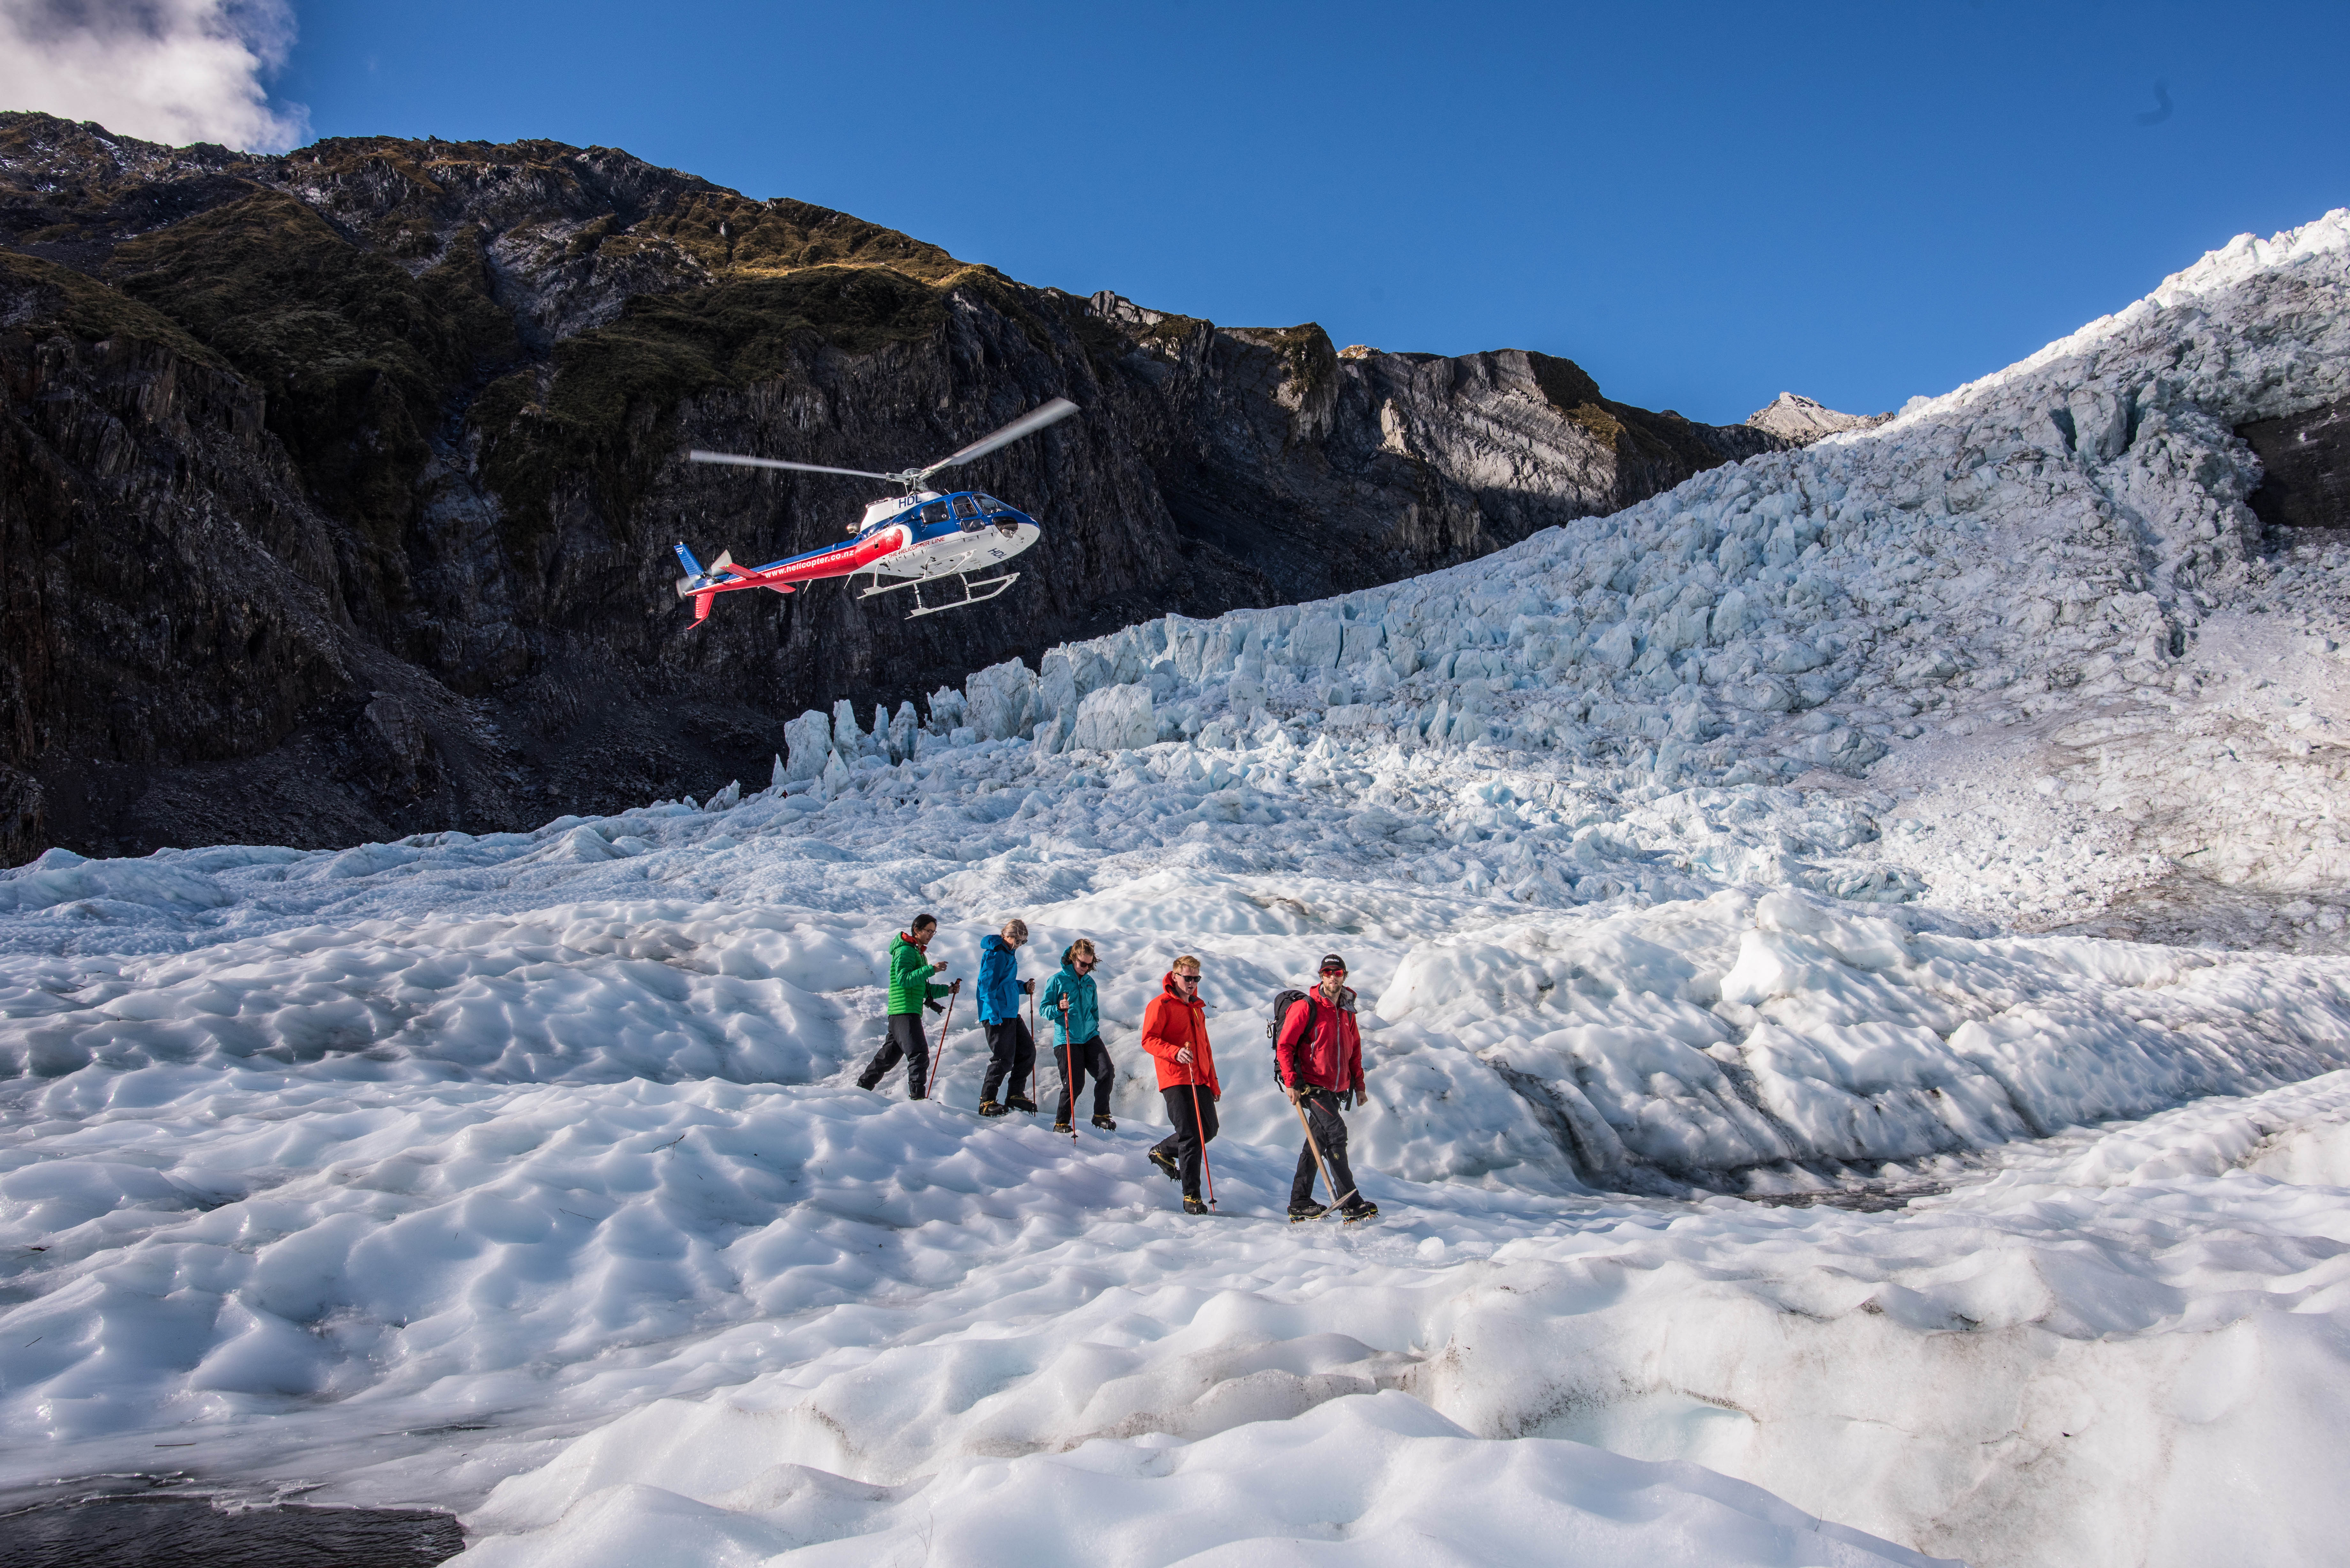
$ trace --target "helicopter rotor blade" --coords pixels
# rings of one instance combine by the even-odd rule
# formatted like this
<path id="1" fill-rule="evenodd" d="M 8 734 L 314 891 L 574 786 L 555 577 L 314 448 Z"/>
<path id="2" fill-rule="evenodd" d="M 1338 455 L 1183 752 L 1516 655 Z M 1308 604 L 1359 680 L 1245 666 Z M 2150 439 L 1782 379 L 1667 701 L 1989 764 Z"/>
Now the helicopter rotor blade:
<path id="1" fill-rule="evenodd" d="M 897 475 L 788 461 L 692 450 L 688 454 L 689 462 L 837 474 L 889 481 L 899 479 Z"/>
<path id="2" fill-rule="evenodd" d="M 1079 407 L 1066 399 L 1055 398 L 919 472 L 924 476 L 943 468 L 966 463 L 1079 411 Z"/>

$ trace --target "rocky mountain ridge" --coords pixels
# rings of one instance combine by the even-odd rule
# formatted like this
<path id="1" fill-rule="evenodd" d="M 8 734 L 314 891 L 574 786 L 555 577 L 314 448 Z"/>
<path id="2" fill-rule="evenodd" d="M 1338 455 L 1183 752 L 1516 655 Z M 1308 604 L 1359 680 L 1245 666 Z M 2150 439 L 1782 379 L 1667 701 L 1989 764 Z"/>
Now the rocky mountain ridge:
<path id="1" fill-rule="evenodd" d="M 793 200 L 757 201 L 608 149 L 374 139 L 327 141 L 278 157 L 148 144 L 40 114 L 0 114 L 0 857 L 14 863 L 54 843 L 100 854 L 207 842 L 345 843 L 430 828 L 499 829 L 720 784 L 763 770 L 790 714 L 837 697 L 896 703 L 986 665 L 1170 610 L 1199 615 L 1347 591 L 1480 556 L 1545 526 L 1629 504 L 1713 465 L 1790 444 L 1764 430 L 1706 425 L 1614 402 L 1573 362 L 1521 349 L 1452 357 L 1336 350 L 1318 326 L 1249 329 L 1023 284 L 894 231 Z M 868 467 L 939 454 L 1055 394 L 1078 401 L 1086 417 L 972 465 L 971 482 L 1018 498 L 1049 530 L 1017 588 L 988 611 L 907 622 L 894 603 L 819 589 L 795 606 L 733 604 L 691 633 L 669 590 L 672 538 L 763 560 L 829 541 L 868 495 L 857 481 L 691 469 L 681 453 L 698 445 Z"/>
<path id="2" fill-rule="evenodd" d="M 1807 444 L 1823 437 L 1849 431 L 1872 429 L 1892 421 L 1896 413 L 1888 411 L 1871 416 L 1852 415 L 1830 409 L 1812 399 L 1783 390 L 1769 404 L 1747 417 L 1743 424 L 1797 444 Z"/>

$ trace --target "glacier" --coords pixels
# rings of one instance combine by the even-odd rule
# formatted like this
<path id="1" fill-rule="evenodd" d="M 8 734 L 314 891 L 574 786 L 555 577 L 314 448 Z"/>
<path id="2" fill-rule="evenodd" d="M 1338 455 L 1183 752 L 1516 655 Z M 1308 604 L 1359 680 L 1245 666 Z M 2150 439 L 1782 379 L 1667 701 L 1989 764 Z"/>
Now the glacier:
<path id="1" fill-rule="evenodd" d="M 860 720 L 847 702 L 793 722 L 768 784 L 506 834 L 440 833 L 329 851 L 225 846 L 95 862 L 56 849 L 0 880 L 0 1490 L 34 1499 L 112 1476 L 224 1498 L 452 1506 L 466 1519 L 469 1563 L 1417 1562 L 2094 1564 L 2332 1562 L 2350 1493 L 2350 855 L 2340 825 L 2350 693 L 2344 545 L 2263 531 L 2244 504 L 2262 474 L 2234 429 L 2350 397 L 2350 211 L 2262 241 L 2245 235 L 2032 358 L 1871 427 L 1746 462 L 1449 571 L 1315 604 L 1146 622 Z M 930 1103 L 852 1086 L 879 1037 L 885 944 L 925 907 L 957 974 L 1004 917 L 1024 916 L 1041 956 L 1093 939 L 1120 1129 L 1072 1138 L 971 1116 L 983 1052 L 959 1015 Z M 1290 1227 L 1280 1215 L 1297 1132 L 1261 1044 L 1271 998 L 1334 947 L 1354 966 L 1373 1104 L 1352 1119 L 1375 1228 Z M 1160 1117 L 1133 1036 L 1170 958 L 1198 952 L 1227 1089 L 1214 1219 L 1186 1220 L 1142 1156 Z"/>

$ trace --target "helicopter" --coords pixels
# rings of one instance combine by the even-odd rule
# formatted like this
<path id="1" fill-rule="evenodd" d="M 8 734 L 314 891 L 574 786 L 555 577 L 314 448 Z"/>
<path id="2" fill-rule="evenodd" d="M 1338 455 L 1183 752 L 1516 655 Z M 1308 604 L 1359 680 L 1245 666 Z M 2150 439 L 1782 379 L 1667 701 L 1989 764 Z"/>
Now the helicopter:
<path id="1" fill-rule="evenodd" d="M 1030 547 L 1042 534 L 1037 523 L 1016 508 L 980 491 L 939 493 L 927 487 L 932 473 L 969 462 L 1080 411 L 1076 403 L 1055 398 L 935 463 L 889 473 L 697 450 L 688 452 L 691 462 L 837 474 L 882 480 L 899 487 L 899 493 L 868 504 L 860 520 L 848 525 L 849 541 L 753 567 L 740 566 L 724 552 L 705 569 L 681 540 L 674 549 L 686 575 L 676 580 L 678 597 L 693 599 L 695 627 L 706 620 L 717 593 L 763 587 L 786 596 L 811 582 L 872 574 L 859 598 L 911 587 L 914 605 L 909 618 L 986 602 L 1006 591 L 1021 576 L 1016 571 L 974 581 L 968 574 L 988 569 Z M 929 605 L 921 597 L 922 584 L 949 576 L 962 578 L 962 598 Z"/>

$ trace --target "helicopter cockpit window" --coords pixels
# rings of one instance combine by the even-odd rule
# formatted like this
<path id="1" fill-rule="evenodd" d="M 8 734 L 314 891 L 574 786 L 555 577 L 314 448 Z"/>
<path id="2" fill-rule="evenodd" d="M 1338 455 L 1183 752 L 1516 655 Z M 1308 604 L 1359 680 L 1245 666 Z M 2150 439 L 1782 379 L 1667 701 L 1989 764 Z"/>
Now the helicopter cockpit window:
<path id="1" fill-rule="evenodd" d="M 1004 513 L 1014 510 L 1008 504 L 990 495 L 981 493 L 976 498 L 983 511 L 992 514 Z"/>
<path id="2" fill-rule="evenodd" d="M 984 526 L 978 507 L 971 495 L 962 494 L 952 498 L 951 504 L 960 526 L 964 533 L 973 532 Z"/>
<path id="3" fill-rule="evenodd" d="M 929 503 L 921 508 L 920 519 L 922 525 L 929 526 L 942 524 L 948 520 L 948 508 L 944 501 Z"/>

